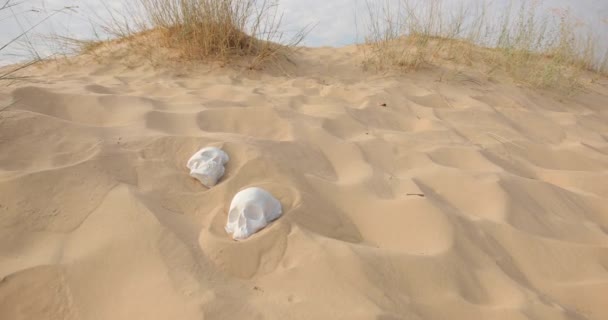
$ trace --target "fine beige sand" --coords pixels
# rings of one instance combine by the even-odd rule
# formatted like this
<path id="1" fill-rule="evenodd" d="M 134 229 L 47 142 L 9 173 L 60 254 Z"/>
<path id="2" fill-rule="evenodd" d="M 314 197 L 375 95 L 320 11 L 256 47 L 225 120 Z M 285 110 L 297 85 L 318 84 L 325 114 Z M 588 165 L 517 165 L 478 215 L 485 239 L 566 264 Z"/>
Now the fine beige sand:
<path id="1" fill-rule="evenodd" d="M 360 67 L 360 56 L 355 47 L 302 49 L 286 64 L 260 71 L 204 66 L 175 69 L 97 60 L 84 56 L 66 63 L 50 64 L 29 70 L 35 79 L 0 88 L 0 146 L 0 319 L 380 319 L 521 320 L 608 319 L 608 79 L 596 79 L 576 95 L 528 89 L 499 76 L 489 78 L 471 67 L 448 65 L 400 75 L 365 72 Z M 223 229 L 232 195 L 249 185 L 267 189 L 281 201 L 285 215 L 246 241 L 235 243 Z M 224 179 L 209 190 L 188 175 L 186 160 L 203 146 L 220 146 L 231 156 Z"/>

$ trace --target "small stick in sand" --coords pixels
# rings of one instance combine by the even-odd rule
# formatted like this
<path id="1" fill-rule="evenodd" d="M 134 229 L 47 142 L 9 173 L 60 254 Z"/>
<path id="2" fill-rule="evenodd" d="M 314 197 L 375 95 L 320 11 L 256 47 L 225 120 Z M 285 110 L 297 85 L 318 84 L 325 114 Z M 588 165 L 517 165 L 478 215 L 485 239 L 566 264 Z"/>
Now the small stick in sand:
<path id="1" fill-rule="evenodd" d="M 510 144 L 514 146 L 523 150 L 526 150 L 525 147 L 521 146 L 516 143 L 505 138 L 497 134 L 491 132 L 487 132 L 485 133 L 499 142 L 505 144 Z"/>
<path id="2" fill-rule="evenodd" d="M 425 197 L 425 195 L 421 193 L 407 193 L 406 196 L 412 196 Z"/>

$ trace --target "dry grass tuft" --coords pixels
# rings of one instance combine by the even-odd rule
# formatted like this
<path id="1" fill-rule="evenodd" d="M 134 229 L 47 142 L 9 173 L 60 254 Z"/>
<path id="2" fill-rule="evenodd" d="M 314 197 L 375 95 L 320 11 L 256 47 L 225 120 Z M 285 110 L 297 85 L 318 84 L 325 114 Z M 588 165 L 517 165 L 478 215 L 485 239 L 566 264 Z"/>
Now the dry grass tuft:
<path id="1" fill-rule="evenodd" d="M 74 7 L 68 6 L 50 12 L 44 16 L 44 18 L 26 28 L 19 23 L 19 16 L 30 12 L 38 12 L 34 9 L 29 9 L 23 8 L 24 2 L 8 0 L 0 0 L 0 20 L 15 20 L 21 28 L 21 32 L 8 40 L 6 43 L 0 43 L 0 55 L 10 47 L 16 45 L 20 47 L 25 48 L 27 53 L 22 55 L 15 55 L 24 60 L 29 59 L 25 62 L 20 63 L 1 68 L 0 71 L 0 82 L 4 84 L 10 84 L 16 81 L 30 79 L 30 77 L 19 75 L 21 71 L 50 58 L 49 56 L 42 56 L 37 50 L 30 36 L 31 32 L 56 15 L 69 11 L 73 11 Z"/>
<path id="2" fill-rule="evenodd" d="M 40 59 L 36 58 L 28 62 L 0 69 L 0 82 L 9 83 L 13 81 L 23 79 L 23 77 L 15 75 L 20 71 L 40 61 Z M 16 42 L 23 37 L 35 27 L 35 26 L 10 39 L 7 43 L 1 44 L 0 42 L 0 53 Z M 11 1 L 12 0 L 6 0 L 0 3 L 0 13 L 6 12 L 15 13 L 11 9 L 19 4 Z"/>
<path id="3" fill-rule="evenodd" d="M 228 62 L 238 59 L 247 59 L 249 68 L 256 68 L 267 62 L 278 61 L 280 57 L 285 56 L 302 41 L 305 35 L 305 29 L 288 38 L 280 29 L 282 18 L 277 9 L 277 2 L 268 0 L 137 0 L 133 2 L 125 2 L 126 13 L 109 10 L 111 18 L 103 24 L 104 31 L 119 39 L 128 40 L 132 50 L 157 59 L 166 59 L 165 52 L 171 52 L 183 60 L 199 60 Z M 81 52 L 92 53 L 104 44 L 97 41 L 80 43 Z M 157 50 L 159 46 L 170 51 Z"/>
<path id="4" fill-rule="evenodd" d="M 363 46 L 365 68 L 380 70 L 414 70 L 448 60 L 471 65 L 483 63 L 487 73 L 505 72 L 519 82 L 534 87 L 554 87 L 571 89 L 578 87 L 581 73 L 587 71 L 604 76 L 608 71 L 608 53 L 600 54 L 597 39 L 591 31 L 579 25 L 567 11 L 555 10 L 549 14 L 542 12 L 539 1 L 524 2 L 517 9 L 510 5 L 498 16 L 489 16 L 487 1 L 473 7 L 445 8 L 442 0 L 417 1 L 413 0 L 401 0 L 396 7 L 389 1 L 382 3 L 368 1 L 369 31 Z"/>

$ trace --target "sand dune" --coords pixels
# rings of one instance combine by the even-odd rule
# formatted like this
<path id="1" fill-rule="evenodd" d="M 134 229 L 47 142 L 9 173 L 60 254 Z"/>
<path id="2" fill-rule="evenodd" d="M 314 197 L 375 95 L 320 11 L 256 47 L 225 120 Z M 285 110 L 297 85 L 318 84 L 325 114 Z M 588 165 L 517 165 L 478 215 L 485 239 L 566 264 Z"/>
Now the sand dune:
<path id="1" fill-rule="evenodd" d="M 46 65 L 33 71 L 41 81 L 0 88 L 0 105 L 14 103 L 0 114 L 0 319 L 8 319 L 575 319 L 608 320 L 608 81 L 601 79 L 574 97 L 523 88 L 499 79 L 488 79 L 473 70 L 458 69 L 466 78 L 446 80 L 442 75 L 455 70 L 437 68 L 404 75 L 365 74 L 359 67 L 355 47 L 302 49 L 294 59 L 297 64 L 284 70 L 250 71 L 206 67 L 169 71 L 147 67 L 127 68 L 118 62 L 96 63 L 83 56 L 66 65 Z M 264 187 L 282 201 L 284 216 L 245 242 L 234 242 L 223 229 L 232 195 L 248 186 Z M 231 155 L 224 179 L 210 190 L 188 176 L 185 163 L 202 146 L 219 146 Z"/>

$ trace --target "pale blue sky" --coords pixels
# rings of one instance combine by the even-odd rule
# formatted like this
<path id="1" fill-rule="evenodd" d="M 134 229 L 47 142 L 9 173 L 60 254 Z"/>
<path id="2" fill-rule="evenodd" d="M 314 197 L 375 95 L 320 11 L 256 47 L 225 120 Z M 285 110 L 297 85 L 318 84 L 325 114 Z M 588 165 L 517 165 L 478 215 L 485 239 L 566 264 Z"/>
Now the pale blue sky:
<path id="1" fill-rule="evenodd" d="M 362 39 L 366 29 L 360 25 L 365 15 L 365 0 L 280 0 L 280 7 L 284 14 L 284 29 L 288 31 L 301 29 L 306 26 L 315 26 L 303 43 L 307 46 L 341 46 L 354 43 L 358 38 Z M 122 0 L 20 0 L 21 4 L 15 7 L 10 11 L 6 11 L 0 14 L 0 45 L 4 44 L 15 35 L 44 18 L 48 13 L 66 6 L 73 6 L 78 7 L 75 12 L 58 14 L 51 18 L 49 22 L 36 29 L 38 34 L 55 33 L 85 38 L 93 38 L 89 16 L 91 11 L 103 15 L 106 11 L 102 3 L 119 9 Z M 608 0 L 544 0 L 544 5 L 547 10 L 557 7 L 563 8 L 569 7 L 580 20 L 590 25 L 601 34 L 602 41 L 608 42 Z M 33 39 L 40 51 L 49 52 L 44 42 L 37 37 Z M 14 46 L 9 53 L 21 55 L 26 53 L 18 46 Z M 15 60 L 15 57 L 4 55 L 0 57 L 0 64 Z M 474 2 L 482 0 L 444 0 L 450 3 Z M 508 0 L 493 0 L 495 7 Z M 358 30 L 355 21 L 358 16 L 360 24 Z M 369 0 L 372 3 L 386 0 Z M 13 17 L 13 13 L 17 13 L 18 18 Z M 396 2 L 401 0 L 388 0 Z"/>

